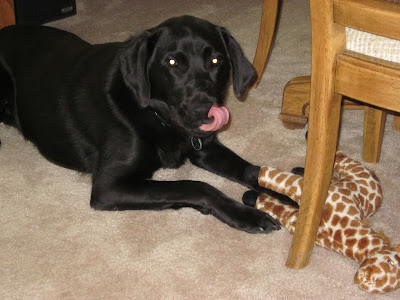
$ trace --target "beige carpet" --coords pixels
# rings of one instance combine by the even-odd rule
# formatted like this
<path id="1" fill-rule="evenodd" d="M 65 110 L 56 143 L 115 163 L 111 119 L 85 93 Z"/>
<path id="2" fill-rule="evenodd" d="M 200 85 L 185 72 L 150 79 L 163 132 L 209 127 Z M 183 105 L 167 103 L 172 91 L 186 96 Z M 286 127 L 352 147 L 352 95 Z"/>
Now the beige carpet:
<path id="1" fill-rule="evenodd" d="M 232 229 L 211 216 L 205 216 L 192 209 L 157 212 L 136 211 L 120 212 L 97 212 L 89 208 L 90 177 L 55 166 L 41 157 L 33 146 L 22 139 L 16 130 L 0 124 L 0 137 L 3 143 L 0 149 L 0 299 L 373 299 L 377 298 L 358 289 L 352 280 L 357 268 L 356 262 L 320 248 L 314 248 L 310 264 L 303 270 L 297 271 L 285 268 L 285 264 L 292 237 L 285 229 L 269 235 L 252 235 Z M 279 167 L 287 170 L 304 164 L 306 129 L 291 131 L 284 128 L 278 118 L 284 84 L 293 77 L 310 74 L 310 20 L 307 0 L 284 0 L 279 28 L 271 58 L 258 89 L 251 90 L 246 101 L 240 102 L 230 96 L 227 103 L 232 115 L 231 127 L 220 134 L 220 139 L 239 154 L 253 163 Z M 76 16 L 50 24 L 71 31 L 92 42 L 122 41 L 131 34 L 155 25 L 167 18 L 183 14 L 189 14 L 208 19 L 228 28 L 241 44 L 251 61 L 255 51 L 261 14 L 261 1 L 215 0 L 183 1 L 77 0 L 78 12 Z M 382 181 L 384 200 L 381 210 L 373 217 L 373 226 L 384 231 L 395 244 L 399 243 L 400 186 L 399 181 L 400 133 L 392 130 L 393 118 L 388 117 L 380 164 L 370 166 Z M 245 188 L 188 165 L 178 170 L 162 170 L 155 175 L 159 179 L 201 179 L 211 183 L 239 201 Z M 340 141 L 341 149 L 354 158 L 360 159 L 362 151 L 362 111 L 345 111 Z M 378 299 L 400 299 L 400 290 L 383 296 Z"/>

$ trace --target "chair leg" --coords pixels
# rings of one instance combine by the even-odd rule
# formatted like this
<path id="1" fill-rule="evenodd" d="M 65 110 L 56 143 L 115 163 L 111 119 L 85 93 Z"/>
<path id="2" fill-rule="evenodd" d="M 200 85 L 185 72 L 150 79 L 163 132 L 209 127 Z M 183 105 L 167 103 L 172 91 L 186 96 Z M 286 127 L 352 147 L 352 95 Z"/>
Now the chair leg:
<path id="1" fill-rule="evenodd" d="M 333 166 L 337 143 L 341 109 L 341 95 L 335 93 L 335 71 L 337 53 L 343 49 L 346 43 L 345 28 L 333 22 L 333 0 L 310 0 L 312 32 L 312 61 L 310 107 L 307 148 L 303 189 L 300 205 L 299 214 L 290 252 L 286 265 L 291 268 L 299 269 L 307 265 L 312 251 L 320 222 L 332 174 Z"/>
<path id="2" fill-rule="evenodd" d="M 6 0 L 4 1 L 0 1 L 0 28 L 2 28 L 9 25 L 15 24 L 14 6 L 14 2 L 11 0 Z"/>
<path id="3" fill-rule="evenodd" d="M 254 58 L 253 65 L 256 70 L 258 77 L 253 86 L 255 88 L 257 87 L 261 79 L 262 74 L 268 59 L 270 52 L 271 46 L 275 31 L 275 28 L 278 11 L 278 0 L 263 0 L 262 14 L 261 21 L 260 29 L 256 53 Z"/>
<path id="4" fill-rule="evenodd" d="M 396 114 L 394 117 L 394 129 L 398 131 L 400 131 L 400 115 Z"/>
<path id="5" fill-rule="evenodd" d="M 379 162 L 380 155 L 382 142 L 383 138 L 386 119 L 386 111 L 379 109 L 374 108 L 370 106 L 365 106 L 364 111 L 364 125 L 363 148 L 363 161 L 370 163 L 375 163 Z"/>
<path id="6" fill-rule="evenodd" d="M 286 265 L 291 268 L 298 269 L 305 267 L 308 263 L 312 250 L 321 218 L 332 174 L 334 158 L 336 150 L 339 127 L 341 106 L 341 95 L 335 94 L 331 97 L 330 104 L 325 106 L 318 104 L 310 107 L 310 111 L 307 148 L 305 170 L 303 185 L 303 192 L 300 204 L 299 214 L 295 231 L 289 256 L 287 260 Z M 319 102 L 325 102 L 325 98 L 324 100 Z"/>

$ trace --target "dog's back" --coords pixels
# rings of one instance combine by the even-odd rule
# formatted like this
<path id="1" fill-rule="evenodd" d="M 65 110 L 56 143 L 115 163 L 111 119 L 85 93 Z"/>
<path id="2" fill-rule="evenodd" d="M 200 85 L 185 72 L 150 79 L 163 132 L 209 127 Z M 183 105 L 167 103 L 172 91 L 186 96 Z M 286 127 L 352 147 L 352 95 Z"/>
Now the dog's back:
<path id="1" fill-rule="evenodd" d="M 63 157 L 67 160 L 59 163 L 77 169 L 83 163 L 75 161 L 73 150 L 73 139 L 67 130 L 66 122 L 68 118 L 66 115 L 65 102 L 73 99 L 65 96 L 74 88 L 71 82 L 78 83 L 82 78 L 78 65 L 92 49 L 96 48 L 73 34 L 53 28 L 41 26 L 23 26 L 15 25 L 0 30 L 0 121 L 18 128 L 26 138 L 34 142 L 45 157 L 54 161 L 51 153 L 66 153 Z"/>

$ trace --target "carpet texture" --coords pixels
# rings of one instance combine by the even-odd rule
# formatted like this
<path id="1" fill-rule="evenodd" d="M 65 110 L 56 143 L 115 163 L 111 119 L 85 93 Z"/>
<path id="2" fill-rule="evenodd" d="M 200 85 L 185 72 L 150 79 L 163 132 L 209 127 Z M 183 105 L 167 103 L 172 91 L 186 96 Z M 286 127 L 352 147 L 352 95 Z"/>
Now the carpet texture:
<path id="1" fill-rule="evenodd" d="M 0 129 L 1 146 L 0 151 L 0 299 L 375 299 L 376 297 L 360 290 L 352 283 L 357 267 L 356 262 L 321 248 L 314 248 L 310 263 L 304 270 L 292 270 L 284 266 L 293 237 L 284 229 L 268 235 L 252 235 L 232 229 L 211 216 L 206 216 L 192 209 L 155 212 L 145 211 L 107 212 L 93 211 L 89 206 L 91 180 L 89 176 L 56 166 L 42 158 L 33 145 L 23 139 L 16 130 L 1 124 Z M 306 129 L 292 131 L 284 128 L 279 118 L 283 88 L 290 78 L 309 74 L 311 60 L 310 45 L 311 39 L 308 0 L 284 0 L 273 51 L 259 87 L 251 90 L 245 102 L 236 100 L 231 91 L 227 101 L 232 117 L 230 127 L 219 134 L 220 139 L 237 153 L 254 164 L 274 166 L 285 170 L 304 165 L 306 145 L 305 136 Z M 154 26 L 168 18 L 184 14 L 194 15 L 226 27 L 240 43 L 248 58 L 253 59 L 257 43 L 261 13 L 261 1 L 217 0 L 186 1 L 124 0 L 77 0 L 78 15 L 49 24 L 70 31 L 93 43 L 121 41 L 142 30 Z M 400 243 L 399 201 L 400 187 L 399 181 L 400 133 L 393 130 L 393 116 L 388 116 L 380 163 L 367 165 L 375 171 L 383 186 L 384 200 L 381 209 L 372 217 L 372 227 L 383 230 L 395 245 Z M 158 179 L 184 179 L 203 180 L 212 184 L 236 200 L 240 201 L 245 188 L 187 164 L 178 170 L 160 170 L 154 177 Z M 360 160 L 362 153 L 362 132 L 363 112 L 344 111 L 340 139 L 340 148 L 351 157 Z M 383 295 L 379 299 L 400 299 L 400 290 Z"/>

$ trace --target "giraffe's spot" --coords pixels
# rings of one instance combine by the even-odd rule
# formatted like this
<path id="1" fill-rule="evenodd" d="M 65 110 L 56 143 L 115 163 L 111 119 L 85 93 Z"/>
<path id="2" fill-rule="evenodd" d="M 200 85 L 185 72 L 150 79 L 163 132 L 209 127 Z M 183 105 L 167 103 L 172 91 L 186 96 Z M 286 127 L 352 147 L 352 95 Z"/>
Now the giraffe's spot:
<path id="1" fill-rule="evenodd" d="M 327 222 L 330 218 L 332 214 L 333 210 L 333 206 L 329 203 L 326 203 L 325 206 L 322 217 L 322 221 L 323 220 Z"/>
<path id="2" fill-rule="evenodd" d="M 336 210 L 334 211 L 339 212 L 343 212 L 346 207 L 347 206 L 342 203 L 337 203 L 336 208 Z"/>
<path id="3" fill-rule="evenodd" d="M 368 189 L 362 186 L 360 188 L 360 193 L 365 196 L 368 196 L 369 192 L 368 194 Z"/>
<path id="4" fill-rule="evenodd" d="M 360 267 L 363 267 L 367 265 L 374 265 L 376 263 L 377 259 L 376 257 L 371 257 L 373 258 L 369 258 L 364 261 L 361 265 Z"/>
<path id="5" fill-rule="evenodd" d="M 282 206 L 274 206 L 272 210 L 272 211 L 275 215 L 279 215 L 284 211 L 284 207 Z"/>
<path id="6" fill-rule="evenodd" d="M 332 245 L 331 241 L 327 239 L 323 239 L 324 246 L 328 249 L 329 249 L 333 246 Z"/>
<path id="7" fill-rule="evenodd" d="M 288 191 L 289 196 L 290 195 L 294 195 L 297 191 L 297 187 L 296 186 L 292 186 Z"/>
<path id="8" fill-rule="evenodd" d="M 352 228 L 353 227 L 357 227 L 360 226 L 360 222 L 356 220 L 352 220 L 350 224 Z"/>
<path id="9" fill-rule="evenodd" d="M 391 268 L 389 264 L 386 262 L 380 262 L 379 265 L 384 271 L 386 273 L 390 272 Z"/>
<path id="10" fill-rule="evenodd" d="M 369 243 L 369 239 L 366 237 L 364 237 L 360 239 L 357 245 L 357 247 L 361 250 L 365 249 L 368 245 Z"/>
<path id="11" fill-rule="evenodd" d="M 380 207 L 382 202 L 382 198 L 381 196 L 377 196 L 375 200 L 376 210 Z"/>
<path id="12" fill-rule="evenodd" d="M 353 191 L 357 191 L 357 185 L 353 182 L 348 182 L 346 186 L 349 190 Z"/>
<path id="13" fill-rule="evenodd" d="M 348 248 L 352 248 L 357 242 L 357 239 L 353 238 L 349 238 L 351 239 L 347 239 L 345 243 L 345 244 Z M 346 233 L 345 234 L 346 236 Z"/>
<path id="14" fill-rule="evenodd" d="M 369 200 L 371 203 L 376 196 L 376 194 L 374 193 L 370 193 L 368 199 L 369 197 Z"/>
<path id="15" fill-rule="evenodd" d="M 344 232 L 345 236 L 348 237 L 354 237 L 357 231 L 356 229 L 345 229 Z M 355 239 L 349 239 L 348 242 L 349 242 L 349 246 L 353 246 L 355 244 L 350 244 L 353 242 L 351 241 L 357 242 L 357 240 Z M 347 245 L 347 242 L 346 243 Z"/>
<path id="16" fill-rule="evenodd" d="M 351 191 L 350 191 L 347 189 L 343 188 L 339 188 L 338 192 L 343 195 L 349 196 L 351 195 Z"/>
<path id="17" fill-rule="evenodd" d="M 395 258 L 400 266 L 400 256 L 396 254 L 395 257 Z"/>
<path id="18" fill-rule="evenodd" d="M 276 169 L 271 170 L 268 174 L 268 177 L 271 179 L 275 178 L 280 172 L 281 174 L 281 171 Z"/>
<path id="19" fill-rule="evenodd" d="M 347 212 L 348 215 L 353 216 L 357 214 L 358 214 L 358 210 L 353 206 L 350 206 Z"/>
<path id="20" fill-rule="evenodd" d="M 268 167 L 263 167 L 260 169 L 259 176 L 258 175 L 259 179 L 264 178 L 266 178 L 266 174 L 268 171 Z"/>
<path id="21" fill-rule="evenodd" d="M 385 292 L 389 292 L 393 290 L 394 289 L 393 286 L 386 286 L 385 289 L 384 287 L 382 291 L 385 293 Z"/>
<path id="22" fill-rule="evenodd" d="M 359 232 L 359 234 L 363 236 L 363 235 L 367 235 L 369 231 L 365 229 L 361 229 Z"/>
<path id="23" fill-rule="evenodd" d="M 341 217 L 340 224 L 342 228 L 346 228 L 349 222 L 349 218 L 346 216 L 342 218 Z"/>
<path id="24" fill-rule="evenodd" d="M 336 154 L 336 158 L 335 159 L 337 163 L 338 163 L 347 157 L 341 152 L 337 152 Z"/>
<path id="25" fill-rule="evenodd" d="M 270 211 L 275 205 L 273 203 L 269 202 L 265 202 L 264 205 L 265 209 L 269 210 Z"/>
<path id="26" fill-rule="evenodd" d="M 362 172 L 357 175 L 358 177 L 367 179 L 370 178 L 371 174 L 370 176 L 370 173 L 366 172 Z"/>
<path id="27" fill-rule="evenodd" d="M 336 230 L 335 234 L 334 235 L 334 240 L 339 243 L 342 243 L 342 230 Z"/>
<path id="28" fill-rule="evenodd" d="M 285 185 L 286 188 L 290 186 L 293 186 L 293 183 L 299 178 L 296 176 L 291 176 L 286 180 Z"/>
<path id="29" fill-rule="evenodd" d="M 357 248 L 357 252 L 354 253 L 354 258 L 359 262 L 361 262 L 364 258 L 364 257 L 363 253 L 358 252 L 358 250 Z"/>
<path id="30" fill-rule="evenodd" d="M 377 188 L 377 186 L 375 182 L 375 181 L 371 180 L 370 183 L 370 187 L 374 190 L 378 189 Z"/>
<path id="31" fill-rule="evenodd" d="M 348 171 L 354 168 L 355 167 L 357 167 L 357 164 L 350 164 L 346 166 L 345 170 Z"/>
<path id="32" fill-rule="evenodd" d="M 364 169 L 365 168 L 355 165 L 353 166 L 355 166 L 352 171 L 352 173 L 358 173 L 363 171 Z"/>
<path id="33" fill-rule="evenodd" d="M 387 275 L 385 275 L 380 278 L 376 280 L 376 287 L 379 288 L 383 287 L 386 283 L 387 283 L 388 279 Z M 381 273 L 380 271 L 379 273 Z"/>
<path id="34" fill-rule="evenodd" d="M 342 199 L 343 202 L 348 204 L 352 204 L 355 202 L 353 200 L 343 196 Z"/>
<path id="35" fill-rule="evenodd" d="M 353 259 L 354 258 L 353 254 L 353 250 L 351 249 L 346 249 L 345 254 L 346 256 Z M 347 246 L 347 241 L 346 244 Z"/>
<path id="36" fill-rule="evenodd" d="M 337 193 L 334 193 L 331 198 L 332 202 L 336 202 L 340 197 L 341 196 Z"/>
<path id="37" fill-rule="evenodd" d="M 283 182 L 288 176 L 287 174 L 283 173 L 281 173 L 276 179 L 276 183 L 279 184 Z"/>
<path id="38" fill-rule="evenodd" d="M 340 218 L 339 216 L 335 214 L 332 218 L 331 224 L 333 227 L 337 225 L 339 223 L 340 219 Z"/>
<path id="39" fill-rule="evenodd" d="M 372 240 L 371 245 L 376 246 L 381 244 L 381 239 L 378 239 L 376 238 Z"/>
<path id="40" fill-rule="evenodd" d="M 339 190 L 340 193 L 340 189 L 344 187 L 344 183 L 343 182 L 339 180 L 340 181 L 336 181 L 335 184 L 335 188 L 336 186 Z"/>
<path id="41" fill-rule="evenodd" d="M 359 180 L 356 180 L 357 185 L 358 185 L 361 186 L 359 185 L 369 186 L 368 182 L 366 180 L 362 179 L 357 179 Z"/>

